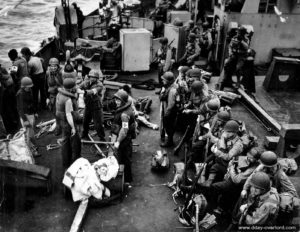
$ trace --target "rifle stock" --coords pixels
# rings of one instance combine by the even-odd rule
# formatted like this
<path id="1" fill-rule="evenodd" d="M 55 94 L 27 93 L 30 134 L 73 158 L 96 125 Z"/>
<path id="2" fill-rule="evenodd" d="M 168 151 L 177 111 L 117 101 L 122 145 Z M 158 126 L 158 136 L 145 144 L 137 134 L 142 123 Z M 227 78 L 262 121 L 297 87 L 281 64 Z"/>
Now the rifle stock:
<path id="1" fill-rule="evenodd" d="M 174 148 L 174 152 L 173 155 L 176 156 L 177 156 L 179 152 L 181 147 L 185 141 L 189 131 L 190 127 L 189 125 L 186 129 L 186 130 L 178 145 Z"/>

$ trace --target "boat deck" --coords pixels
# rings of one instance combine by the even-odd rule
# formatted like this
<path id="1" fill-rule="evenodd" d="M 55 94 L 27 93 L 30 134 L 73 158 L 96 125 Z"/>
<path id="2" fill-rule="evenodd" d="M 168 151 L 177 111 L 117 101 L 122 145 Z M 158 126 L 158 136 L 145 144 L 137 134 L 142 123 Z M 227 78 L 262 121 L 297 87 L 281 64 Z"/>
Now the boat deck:
<path id="1" fill-rule="evenodd" d="M 257 92 L 255 96 L 257 100 L 264 110 L 279 123 L 282 124 L 296 124 L 300 123 L 300 92 L 293 91 L 289 92 L 277 92 L 273 91 L 267 92 L 262 85 L 264 80 L 264 76 L 256 76 L 256 88 Z"/>
<path id="2" fill-rule="evenodd" d="M 172 167 L 169 171 L 162 173 L 155 173 L 150 170 L 150 164 L 152 156 L 156 151 L 161 149 L 159 145 L 160 141 L 159 132 L 146 128 L 141 128 L 139 136 L 134 142 L 140 145 L 134 148 L 133 159 L 133 164 L 132 164 L 134 179 L 132 186 L 121 203 L 117 201 L 112 205 L 101 208 L 89 208 L 85 219 L 83 223 L 83 231 L 126 232 L 156 232 L 193 231 L 183 227 L 179 222 L 177 217 L 179 212 L 173 210 L 178 206 L 173 201 L 171 195 L 172 191 L 165 186 L 161 185 L 172 180 L 174 175 Z M 51 168 L 52 172 L 53 186 L 53 193 L 49 196 L 45 196 L 35 191 L 27 191 L 25 197 L 33 203 L 32 207 L 27 209 L 27 211 L 17 210 L 10 212 L 0 213 L 0 231 L 29 231 L 33 232 L 48 231 L 69 231 L 71 225 L 77 209 L 78 205 L 71 200 L 65 200 L 63 196 L 63 187 L 61 182 L 63 174 L 61 163 L 60 150 L 46 151 L 45 146 L 50 143 L 54 143 L 57 138 L 52 133 L 41 137 L 38 141 L 42 156 L 36 159 L 37 163 Z M 232 108 L 234 118 L 245 121 L 248 129 L 252 131 L 259 139 L 259 143 L 261 146 L 264 136 L 269 135 L 264 126 L 238 102 Z M 132 89 L 134 97 L 146 96 L 151 96 L 153 101 L 150 116 L 152 122 L 159 124 L 159 98 L 153 93 L 156 91 L 149 91 Z M 229 222 L 226 218 L 222 218 L 217 220 L 218 224 L 209 231 L 224 231 Z M 156 79 L 157 76 L 156 71 L 144 74 L 137 74 L 136 78 L 141 80 L 152 79 Z M 94 151 L 90 146 L 85 146 L 82 156 L 88 156 L 90 160 L 97 158 Z M 175 162 L 179 162 L 183 157 L 183 152 L 177 157 L 172 156 L 172 149 L 167 149 L 170 158 L 171 166 Z M 299 193 L 300 191 L 300 184 L 297 180 L 300 175 L 300 171 L 298 171 L 293 179 Z M 47 120 L 53 117 L 48 112 L 44 112 L 40 115 L 40 119 Z M 181 134 L 176 134 L 175 141 L 179 141 Z M 213 78 L 211 85 L 215 83 L 218 78 Z M 260 91 L 256 94 L 260 96 Z M 153 184 L 158 186 L 150 186 Z M 300 224 L 297 220 L 296 224 Z"/>

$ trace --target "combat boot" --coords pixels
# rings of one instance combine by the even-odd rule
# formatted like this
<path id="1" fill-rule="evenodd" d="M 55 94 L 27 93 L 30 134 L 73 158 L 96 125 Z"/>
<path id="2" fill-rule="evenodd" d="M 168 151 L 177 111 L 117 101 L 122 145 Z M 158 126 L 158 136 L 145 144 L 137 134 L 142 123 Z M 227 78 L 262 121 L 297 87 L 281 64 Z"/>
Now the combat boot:
<path id="1" fill-rule="evenodd" d="M 160 146 L 163 147 L 172 147 L 174 144 L 172 139 L 168 139 L 167 141 L 161 143 Z"/>

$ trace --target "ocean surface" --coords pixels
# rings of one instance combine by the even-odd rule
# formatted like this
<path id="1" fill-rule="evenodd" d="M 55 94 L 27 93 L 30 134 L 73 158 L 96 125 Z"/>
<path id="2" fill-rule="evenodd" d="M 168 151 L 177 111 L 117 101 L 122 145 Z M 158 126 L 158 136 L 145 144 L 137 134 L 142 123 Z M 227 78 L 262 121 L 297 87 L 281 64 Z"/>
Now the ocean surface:
<path id="1" fill-rule="evenodd" d="M 1 14 L 0 19 L 0 64 L 5 67 L 10 67 L 10 61 L 7 55 L 8 51 L 13 48 L 17 49 L 19 52 L 22 47 L 27 46 L 33 51 L 37 50 L 44 39 L 56 35 L 56 31 L 53 25 L 55 7 L 61 4 L 61 0 L 24 0 L 21 4 L 14 9 L 9 10 L 6 16 Z M 98 1 L 94 0 L 80 0 L 74 1 L 70 0 L 70 4 L 75 1 L 79 7 L 80 7 L 85 15 L 89 13 L 97 7 L 98 7 Z M 13 7 L 21 0 L 0 0 L 0 10 L 6 7 Z"/>

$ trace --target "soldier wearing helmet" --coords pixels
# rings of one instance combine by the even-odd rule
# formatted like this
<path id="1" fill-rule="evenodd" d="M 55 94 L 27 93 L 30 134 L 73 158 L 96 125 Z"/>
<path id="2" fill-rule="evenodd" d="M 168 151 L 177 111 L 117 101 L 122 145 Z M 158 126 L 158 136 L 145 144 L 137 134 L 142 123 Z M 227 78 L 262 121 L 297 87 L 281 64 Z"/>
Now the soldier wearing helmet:
<path id="1" fill-rule="evenodd" d="M 271 186 L 271 182 L 270 178 L 266 173 L 262 172 L 257 172 L 252 175 L 250 183 L 249 195 L 246 200 L 245 204 L 240 205 L 239 210 L 239 214 L 234 216 L 239 217 L 239 225 L 273 225 L 276 223 L 276 219 L 278 215 L 280 200 L 277 190 Z"/>
<path id="2" fill-rule="evenodd" d="M 197 60 L 198 57 L 199 59 L 200 51 L 201 51 L 196 39 L 197 38 L 196 34 L 192 33 L 190 33 L 188 37 L 188 40 L 183 57 L 180 58 L 179 63 L 182 65 L 192 66 L 193 65 L 195 60 Z"/>
<path id="3" fill-rule="evenodd" d="M 133 110 L 131 106 L 132 102 L 128 100 L 129 97 L 127 92 L 121 88 L 114 96 L 114 98 L 117 108 L 114 117 L 111 129 L 112 137 L 112 142 L 114 142 L 114 146 L 117 150 L 119 163 L 125 165 L 124 174 L 125 182 L 132 183 L 132 173 L 131 166 L 132 160 L 131 162 L 132 156 L 132 139 L 136 138 L 135 116 Z"/>
<path id="4" fill-rule="evenodd" d="M 231 211 L 234 205 L 237 201 L 244 184 L 248 177 L 252 174 L 255 169 L 259 164 L 259 159 L 261 154 L 257 148 L 253 147 L 248 151 L 246 156 L 239 156 L 238 159 L 231 160 L 229 163 L 228 168 L 223 180 L 219 182 L 214 182 L 209 190 L 212 194 L 212 201 L 218 202 L 218 208 L 214 212 L 221 213 L 225 210 Z"/>
<path id="5" fill-rule="evenodd" d="M 16 95 L 17 101 L 17 108 L 19 115 L 21 119 L 22 126 L 25 127 L 27 136 L 26 137 L 27 143 L 29 146 L 31 142 L 35 144 L 34 132 L 35 122 L 35 115 L 37 115 L 37 110 L 33 102 L 33 95 L 32 91 L 33 83 L 30 77 L 23 77 L 21 80 L 21 87 L 17 93 Z"/>
<path id="6" fill-rule="evenodd" d="M 212 31 L 209 27 L 209 24 L 206 20 L 202 25 L 203 30 L 200 36 L 199 41 L 199 45 L 201 49 L 201 51 L 200 56 L 203 57 L 208 58 L 206 59 L 210 60 L 212 50 L 213 42 L 213 38 Z"/>
<path id="7" fill-rule="evenodd" d="M 220 88 L 221 90 L 226 86 L 231 86 L 232 82 L 232 76 L 236 71 L 237 81 L 237 86 L 239 86 L 241 77 L 243 74 L 243 68 L 245 61 L 247 57 L 247 52 L 249 48 L 250 44 L 250 42 L 247 36 L 247 32 L 246 28 L 242 27 L 240 27 L 237 32 L 237 35 L 232 38 L 229 45 L 229 57 L 225 60 L 224 69 L 224 78 L 222 81 Z"/>
<path id="8" fill-rule="evenodd" d="M 175 130 L 174 131 L 176 117 L 177 113 L 176 100 L 177 90 L 177 86 L 175 83 L 175 78 L 173 73 L 171 72 L 166 72 L 163 76 L 163 80 L 164 86 L 160 94 L 161 108 L 161 126 L 160 124 L 161 132 L 161 140 L 165 140 L 164 139 L 165 132 L 167 134 L 168 138 L 167 140 L 162 142 L 161 145 L 163 147 L 168 147 L 173 146 L 173 137 Z"/>
<path id="9" fill-rule="evenodd" d="M 105 89 L 100 79 L 103 76 L 101 72 L 92 69 L 89 73 L 87 79 L 79 85 L 79 88 L 84 95 L 85 109 L 83 123 L 83 127 L 82 138 L 88 138 L 89 126 L 92 119 L 94 123 L 95 129 L 100 140 L 105 141 L 105 134 L 103 124 L 103 110 L 102 101 L 104 94 Z"/>
<path id="10" fill-rule="evenodd" d="M 164 37 L 159 40 L 159 41 L 161 45 L 159 49 L 157 50 L 156 55 L 157 60 L 158 64 L 158 79 L 159 83 L 161 86 L 163 85 L 162 76 L 165 72 L 170 71 L 171 71 L 173 62 L 172 59 L 172 52 L 171 47 L 167 44 L 169 43 L 168 38 Z"/>
<path id="11" fill-rule="evenodd" d="M 234 120 L 230 120 L 225 123 L 224 130 L 217 142 L 212 146 L 211 150 L 215 158 L 215 162 L 211 168 L 210 167 L 209 175 L 208 179 L 201 185 L 204 187 L 210 187 L 212 183 L 216 180 L 222 180 L 227 171 L 228 163 L 233 159 L 237 157 L 242 154 L 243 150 L 243 145 L 241 140 L 238 134 L 239 128 L 239 124 Z"/>
<path id="12" fill-rule="evenodd" d="M 81 151 L 81 145 L 80 138 L 78 133 L 79 129 L 80 118 L 78 112 L 78 107 L 76 91 L 76 84 L 74 78 L 67 78 L 63 80 L 63 88 L 58 88 L 58 93 L 56 99 L 56 116 L 60 126 L 62 129 L 62 136 L 63 138 L 61 151 L 63 166 L 64 169 L 67 169 L 76 159 L 80 157 Z"/>
<path id="13" fill-rule="evenodd" d="M 283 193 L 287 192 L 291 194 L 292 196 L 297 197 L 298 197 L 297 191 L 287 175 L 285 173 L 279 165 L 277 156 L 274 152 L 270 151 L 266 151 L 261 154 L 260 160 L 261 164 L 258 166 L 254 172 L 262 171 L 269 175 L 272 181 L 272 187 L 274 187 L 277 189 L 278 193 Z M 250 176 L 247 180 L 243 188 L 243 192 L 242 190 L 241 195 L 244 199 L 245 198 L 249 189 L 252 176 Z"/>
<path id="14" fill-rule="evenodd" d="M 60 68 L 58 59 L 54 57 L 49 60 L 49 64 L 48 68 L 46 72 L 46 79 L 48 86 L 48 93 L 47 104 L 49 108 L 53 113 L 55 116 L 56 108 L 55 110 L 56 100 L 56 96 L 58 92 L 58 88 L 64 87 L 63 86 L 62 73 L 62 69 Z M 61 129 L 58 124 L 56 119 L 56 128 L 55 135 L 59 135 L 61 133 Z"/>

